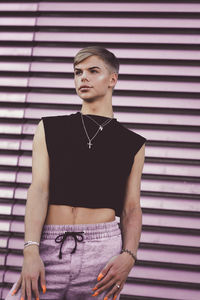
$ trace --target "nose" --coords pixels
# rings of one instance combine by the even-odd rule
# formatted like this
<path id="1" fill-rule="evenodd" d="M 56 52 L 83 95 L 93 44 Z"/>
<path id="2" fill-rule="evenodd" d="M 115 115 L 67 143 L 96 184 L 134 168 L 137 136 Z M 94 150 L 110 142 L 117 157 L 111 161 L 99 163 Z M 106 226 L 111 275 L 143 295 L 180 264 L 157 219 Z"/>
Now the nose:
<path id="1" fill-rule="evenodd" d="M 86 72 L 82 71 L 84 72 L 82 72 L 81 81 L 83 81 L 87 80 L 88 82 L 88 77 Z"/>

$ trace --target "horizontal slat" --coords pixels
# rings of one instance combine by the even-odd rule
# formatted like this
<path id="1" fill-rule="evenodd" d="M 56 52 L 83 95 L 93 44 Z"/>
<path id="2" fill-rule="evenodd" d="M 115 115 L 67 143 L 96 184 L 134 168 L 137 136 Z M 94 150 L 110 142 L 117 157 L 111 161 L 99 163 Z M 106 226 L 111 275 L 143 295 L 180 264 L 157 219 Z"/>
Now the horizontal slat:
<path id="1" fill-rule="evenodd" d="M 0 124 L 0 133 L 9 134 L 7 133 L 14 134 L 21 134 L 23 129 L 22 126 L 23 125 L 17 124 Z"/>
<path id="2" fill-rule="evenodd" d="M 3 109 L 3 107 L 0 112 L 0 117 L 2 117 L 7 118 L 5 117 L 12 118 L 19 118 L 19 119 L 23 118 L 24 114 L 24 109 L 16 108 L 12 108 L 14 109 L 10 108 L 6 109 L 7 108 Z"/>
<path id="3" fill-rule="evenodd" d="M 200 24 L 198 20 L 187 18 L 189 19 L 173 19 L 171 18 L 169 23 L 169 19 L 159 18 L 154 19 L 150 17 L 146 18 L 131 18 L 106 18 L 98 17 L 94 18 L 90 17 L 89 18 L 79 17 L 72 17 L 74 18 L 66 17 L 67 18 L 61 17 L 54 17 L 48 16 L 50 17 L 39 17 L 37 20 L 37 25 L 42 26 L 52 26 L 53 23 L 56 26 L 77 26 L 77 24 L 81 24 L 83 26 L 94 26 L 103 27 L 107 26 L 108 27 L 113 27 L 120 22 L 120 27 L 131 27 L 138 28 L 136 27 L 165 28 L 200 28 Z M 22 25 L 27 23 L 29 26 L 27 19 L 23 18 L 13 18 L 14 20 L 13 22 L 11 18 L 1 18 L 0 24 L 4 25 L 8 25 L 17 24 Z"/>
<path id="4" fill-rule="evenodd" d="M 135 266 L 130 272 L 129 277 L 133 277 L 148 279 L 148 278 L 160 280 L 165 280 L 178 281 L 185 282 L 200 283 L 200 276 L 197 275 L 200 273 L 190 271 L 176 270 L 164 268 L 163 269 L 159 268 L 153 268 L 141 266 Z"/>
<path id="5" fill-rule="evenodd" d="M 155 297 L 158 297 L 158 300 L 165 299 L 165 295 L 167 299 L 178 300 L 197 300 L 200 295 L 200 291 L 196 290 L 189 290 L 182 288 L 175 288 L 167 286 L 153 285 L 149 285 L 148 283 L 144 284 L 133 283 L 126 283 L 123 288 L 123 294 L 126 295 L 135 295 L 147 297 L 153 297 L 152 300 Z"/>
<path id="6" fill-rule="evenodd" d="M 37 3 L 22 3 L 24 2 L 18 3 L 6 3 L 6 0 L 5 3 L 0 3 L 0 11 L 4 11 L 2 10 L 9 11 L 35 11 L 39 8 L 38 7 Z"/>
<path id="7" fill-rule="evenodd" d="M 129 128 L 132 130 L 137 133 L 142 135 L 146 138 L 151 141 L 162 141 L 167 143 L 168 142 L 190 142 L 199 143 L 200 139 L 200 133 L 198 132 L 187 131 L 167 130 L 158 130 L 160 129 L 152 130 L 148 130 L 142 129 L 142 130 L 137 128 L 133 129 Z M 124 117 L 122 120 L 118 120 L 121 122 L 125 122 L 123 121 Z"/>
<path id="8" fill-rule="evenodd" d="M 200 148 L 186 148 L 182 147 L 182 148 L 169 147 L 163 146 L 165 147 L 149 146 L 148 144 L 148 148 L 146 145 L 145 154 L 148 157 L 162 158 L 187 159 L 200 159 Z M 145 164 L 144 167 L 145 169 Z"/>
<path id="9" fill-rule="evenodd" d="M 0 203 L 0 213 L 3 214 L 7 215 L 11 215 L 12 211 L 12 207 L 11 203 Z"/>
<path id="10" fill-rule="evenodd" d="M 179 193 L 192 194 L 196 194 L 200 195 L 200 186 L 199 182 L 195 183 L 196 182 L 184 182 L 186 181 L 180 182 L 174 180 L 170 181 L 161 180 L 163 181 L 158 180 L 158 177 L 157 180 L 143 179 L 141 181 L 141 190 L 144 191 L 150 191 L 166 193 L 168 192 L 173 193 Z"/>
<path id="11" fill-rule="evenodd" d="M 30 64 L 28 61 L 27 63 L 25 62 L 21 63 L 23 62 L 0 62 L 0 70 L 3 71 L 7 71 L 9 70 L 13 72 L 14 71 L 27 71 L 28 73 Z"/>
<path id="12" fill-rule="evenodd" d="M 153 163 L 147 163 L 144 165 L 143 172 L 145 174 L 149 174 L 172 175 L 177 176 L 175 175 L 184 176 L 198 176 L 200 181 L 200 169 L 199 165 L 185 165 L 181 164 L 179 165 L 175 164 Z M 188 149 L 188 154 L 190 153 L 190 149 Z"/>
<path id="13" fill-rule="evenodd" d="M 10 93 L 4 92 L 0 92 L 0 101 L 3 102 L 8 102 L 10 105 L 10 102 L 14 103 L 18 102 L 16 103 L 24 103 L 26 100 L 26 94 L 24 93 L 14 93 L 16 92 Z"/>
<path id="14" fill-rule="evenodd" d="M 35 32 L 35 41 L 63 41 L 80 42 L 84 40 L 86 42 L 94 42 L 92 43 L 101 42 L 117 43 L 120 40 L 121 43 L 149 43 L 166 44 L 170 43 L 175 44 L 200 44 L 200 37 L 198 34 L 194 35 L 186 34 L 179 35 L 171 34 L 146 34 L 142 33 L 138 34 L 132 34 L 128 33 L 124 34 L 108 33 L 96 33 L 80 32 L 82 33 L 72 32 L 74 33 L 68 32 L 63 33 L 57 32 L 58 33 L 50 32 L 52 33 L 46 32 Z M 5 32 L 1 32 L 2 36 L 0 40 L 17 40 L 21 37 L 20 40 L 28 40 L 29 34 L 25 32 L 21 33 L 15 33 L 15 36 L 11 33 Z M 6 39 L 6 35 L 8 35 L 7 39 Z"/>
<path id="15" fill-rule="evenodd" d="M 20 77 L 22 78 L 18 77 L 0 77 L 0 86 L 13 86 L 24 87 L 28 86 L 28 78 Z"/>
<path id="16" fill-rule="evenodd" d="M 30 47 L 24 47 L 20 45 L 21 46 L 9 47 L 5 47 L 1 46 L 0 49 L 0 55 L 10 55 L 17 56 L 15 55 L 24 56 L 31 56 L 32 50 L 32 48 Z"/>
<path id="17" fill-rule="evenodd" d="M 199 28 L 165 28 L 165 27 L 157 29 L 156 27 L 152 28 L 144 27 L 146 26 L 136 28 L 132 26 L 106 26 L 108 27 L 97 26 L 97 25 L 92 27 L 90 26 L 80 26 L 80 24 L 76 24 L 75 26 L 57 26 L 50 24 L 52 25 L 46 26 L 37 26 L 39 25 L 31 26 L 26 26 L 26 27 L 19 25 L 15 26 L 11 25 L 6 25 L 2 26 L 1 31 L 13 32 L 30 32 L 35 30 L 37 32 L 46 32 L 44 31 L 51 32 L 49 31 L 56 32 L 94 32 L 99 33 L 103 32 L 108 33 L 115 33 L 119 34 L 123 33 L 127 34 L 128 33 L 147 33 L 154 34 L 152 33 L 158 34 L 162 33 L 163 34 L 171 34 L 169 33 L 176 34 L 196 34 L 199 32 Z"/>
<path id="18" fill-rule="evenodd" d="M 0 139 L 0 149 L 15 150 L 19 150 L 20 148 L 20 141 L 19 139 L 13 140 L 15 139 L 9 139 L 3 138 L 5 139 Z"/>
<path id="19" fill-rule="evenodd" d="M 32 41 L 34 37 L 34 32 L 25 32 L 21 33 L 11 32 L 1 32 L 0 37 L 0 41 L 9 41 L 7 40 L 12 41 Z"/>
<path id="20" fill-rule="evenodd" d="M 7 258 L 7 266 L 16 267 L 21 267 L 23 263 L 23 256 L 21 255 L 16 255 L 12 253 L 8 255 Z M 8 280 L 10 280 L 10 278 L 7 278 L 7 280 L 9 282 Z M 17 239 L 16 242 L 18 242 Z M 21 244 L 20 245 L 21 247 Z"/>
<path id="21" fill-rule="evenodd" d="M 75 6 L 73 2 L 61 3 L 54 3 L 46 1 L 48 2 L 39 2 L 39 11 L 46 11 L 44 10 L 51 11 L 77 11 L 77 7 L 79 11 L 117 11 L 121 12 L 125 11 L 134 12 L 141 11 L 146 12 L 144 11 L 151 12 L 200 12 L 200 5 L 192 3 L 183 3 L 185 4 L 179 3 L 159 3 L 159 5 L 156 3 L 148 3 L 148 5 L 145 3 L 115 3 L 115 5 L 112 3 L 107 3 L 105 2 L 101 3 L 97 3 L 93 6 L 88 2 L 80 3 L 76 3 Z"/>
<path id="22" fill-rule="evenodd" d="M 17 176 L 16 172 L 12 171 L 6 171 L 8 172 L 4 171 L 0 171 L 0 181 L 7 182 L 15 182 L 16 180 L 16 174 Z"/>
<path id="23" fill-rule="evenodd" d="M 11 26 L 34 26 L 35 24 L 35 18 L 28 17 L 30 18 L 22 17 L 17 17 L 19 18 L 11 17 L 1 17 L 0 20 L 0 26 L 10 25 Z"/>
<path id="24" fill-rule="evenodd" d="M 196 211 L 200 212 L 200 201 L 191 199 L 186 199 L 180 198 L 182 199 L 170 198 L 153 197 L 147 196 L 141 196 L 141 206 L 144 208 L 162 209 L 166 209 L 184 211 Z"/>
<path id="25" fill-rule="evenodd" d="M 2 248 L 6 248 L 8 244 L 8 238 L 3 236 L 1 236 L 0 241 L 0 247 Z"/>
<path id="26" fill-rule="evenodd" d="M 184 253 L 172 251 L 172 252 L 162 250 L 152 249 L 147 249 L 139 248 L 137 255 L 138 259 L 140 260 L 151 261 L 160 262 L 173 263 L 182 264 L 186 264 L 191 265 L 189 264 L 199 265 L 200 263 L 200 258 L 199 254 L 191 253 Z"/>
<path id="27" fill-rule="evenodd" d="M 15 190 L 13 187 L 2 187 L 1 185 L 0 190 L 0 198 L 9 198 L 9 199 L 13 198 Z"/>
<path id="28" fill-rule="evenodd" d="M 168 244 L 173 245 L 187 246 L 188 245 L 196 247 L 199 247 L 200 245 L 200 240 L 199 236 L 194 236 L 186 234 L 182 235 L 183 234 L 176 234 L 161 232 L 149 232 L 143 231 L 141 235 L 141 242 L 150 243 L 160 244 L 164 245 Z"/>
<path id="29" fill-rule="evenodd" d="M 0 165 L 5 166 L 3 165 L 10 166 L 17 166 L 18 162 L 18 156 L 16 155 L 0 155 Z"/>
<path id="30" fill-rule="evenodd" d="M 0 41 L 30 41 L 34 39 L 36 41 L 50 41 L 54 42 L 58 41 L 63 42 L 68 42 L 69 40 L 72 42 L 82 42 L 83 38 L 87 42 L 100 43 L 98 42 L 107 43 L 117 43 L 120 39 L 123 44 L 132 43 L 151 43 L 153 42 L 158 44 L 194 44 L 198 45 L 200 41 L 200 38 L 198 34 L 195 35 L 185 34 L 180 35 L 176 34 L 159 34 L 153 33 L 155 34 L 142 33 L 138 34 L 132 33 L 103 33 L 73 32 L 72 34 L 70 28 L 69 31 L 64 33 L 60 32 L 55 33 L 52 31 L 51 33 L 47 32 L 31 32 L 21 31 L 23 32 L 14 32 L 2 31 L 0 37 Z"/>
<path id="31" fill-rule="evenodd" d="M 10 221 L 8 220 L 0 220 L 0 231 L 7 231 L 7 233 L 10 229 Z"/>
<path id="32" fill-rule="evenodd" d="M 200 229 L 200 226 L 199 217 L 190 217 L 174 215 L 173 216 L 167 215 L 149 214 L 145 213 L 144 215 L 143 213 L 143 225 L 163 226 L 168 227 L 185 228 L 189 228 Z"/>
<path id="33" fill-rule="evenodd" d="M 5 260 L 6 256 L 6 255 L 2 253 L 0 253 L 0 266 L 3 266 L 6 262 L 6 258 Z M 3 282 L 2 276 L 3 274 L 2 270 L 0 270 L 0 281 L 1 279 L 0 283 L 2 281 Z"/>
<path id="34" fill-rule="evenodd" d="M 145 44 L 145 47 L 141 48 L 128 48 L 127 49 L 126 44 L 123 44 L 123 48 L 118 49 L 111 46 L 107 48 L 114 53 L 118 58 L 133 59 L 148 59 L 146 60 L 154 59 L 159 60 L 157 59 L 162 59 L 167 62 L 168 59 L 172 59 L 174 63 L 178 60 L 187 60 L 191 61 L 200 59 L 200 51 L 191 50 L 185 49 L 184 50 L 169 48 L 169 45 L 167 48 L 169 49 L 154 49 L 148 48 Z M 33 49 L 33 56 L 40 56 L 65 57 L 69 57 L 73 58 L 76 54 L 81 48 L 74 46 L 73 48 L 69 47 L 58 47 L 50 45 L 49 47 L 43 47 L 43 45 L 38 46 L 36 45 Z M 182 61 L 183 66 L 185 61 Z"/>

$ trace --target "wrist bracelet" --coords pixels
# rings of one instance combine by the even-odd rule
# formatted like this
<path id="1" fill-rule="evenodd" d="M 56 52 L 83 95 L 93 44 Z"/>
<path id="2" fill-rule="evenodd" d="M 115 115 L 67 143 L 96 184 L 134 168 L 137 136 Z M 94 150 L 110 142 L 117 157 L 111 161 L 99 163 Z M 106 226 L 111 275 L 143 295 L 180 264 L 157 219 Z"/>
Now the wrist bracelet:
<path id="1" fill-rule="evenodd" d="M 32 241 L 28 241 L 24 243 L 24 248 L 25 248 L 30 245 L 33 244 L 35 244 L 39 246 L 39 243 L 37 242 Z"/>
<path id="2" fill-rule="evenodd" d="M 130 251 L 131 250 L 125 249 L 123 248 L 121 251 L 121 253 L 126 252 L 130 254 L 133 258 L 136 263 L 137 260 L 137 256 Z"/>

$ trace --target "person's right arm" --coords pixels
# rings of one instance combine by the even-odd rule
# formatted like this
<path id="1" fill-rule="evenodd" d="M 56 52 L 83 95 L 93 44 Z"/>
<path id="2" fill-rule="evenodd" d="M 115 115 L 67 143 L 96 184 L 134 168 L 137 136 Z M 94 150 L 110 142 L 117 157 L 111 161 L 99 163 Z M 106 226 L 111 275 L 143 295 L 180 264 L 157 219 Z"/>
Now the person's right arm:
<path id="1" fill-rule="evenodd" d="M 30 240 L 40 243 L 40 239 L 43 225 L 47 214 L 49 194 L 49 175 L 50 177 L 49 158 L 45 138 L 45 134 L 43 120 L 41 120 L 37 126 L 33 139 L 32 156 L 32 182 L 28 189 L 25 213 L 25 234 L 24 241 L 26 242 Z M 32 298 L 31 285 L 35 297 L 39 299 L 38 282 L 38 278 L 40 275 L 40 284 L 44 291 L 46 288 L 44 264 L 39 255 L 39 247 L 35 243 L 24 248 L 23 253 L 24 257 L 21 275 L 18 281 L 15 289 L 16 293 L 21 285 L 21 297 L 31 300 Z"/>

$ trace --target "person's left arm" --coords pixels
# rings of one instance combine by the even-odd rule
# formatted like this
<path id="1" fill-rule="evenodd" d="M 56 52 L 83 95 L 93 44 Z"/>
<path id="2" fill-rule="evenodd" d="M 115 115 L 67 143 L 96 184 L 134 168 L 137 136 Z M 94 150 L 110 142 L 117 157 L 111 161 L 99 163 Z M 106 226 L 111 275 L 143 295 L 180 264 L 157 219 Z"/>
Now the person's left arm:
<path id="1" fill-rule="evenodd" d="M 122 236 L 122 244 L 123 248 L 128 249 L 136 255 L 139 244 L 141 234 L 142 222 L 142 212 L 140 204 L 141 176 L 142 174 L 145 156 L 145 143 L 135 155 L 133 165 L 127 181 L 124 202 L 123 210 L 120 219 L 121 230 Z M 106 265 L 102 270 L 97 279 L 102 281 L 98 282 L 93 290 L 96 291 L 94 295 L 98 295 L 102 292 L 110 287 L 113 287 L 107 294 L 104 299 L 106 300 L 112 296 L 115 300 L 122 290 L 127 278 L 130 271 L 133 268 L 135 261 L 131 255 L 126 252 L 125 252 L 113 257 Z M 117 284 L 121 287 L 119 288 L 114 284 Z"/>

